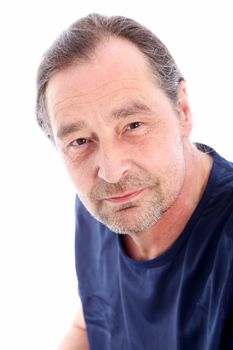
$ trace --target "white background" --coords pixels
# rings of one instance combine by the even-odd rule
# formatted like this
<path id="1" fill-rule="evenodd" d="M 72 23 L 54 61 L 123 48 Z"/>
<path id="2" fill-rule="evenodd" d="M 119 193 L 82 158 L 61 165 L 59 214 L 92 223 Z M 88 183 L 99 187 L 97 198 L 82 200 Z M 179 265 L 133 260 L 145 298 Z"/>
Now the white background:
<path id="1" fill-rule="evenodd" d="M 68 328 L 75 311 L 77 299 L 73 249 L 74 229 L 74 191 L 62 164 L 53 148 L 36 125 L 34 114 L 35 98 L 35 81 L 36 71 L 42 54 L 59 33 L 78 18 L 91 12 L 127 15 L 143 23 L 155 32 L 168 46 L 186 78 L 193 112 L 194 124 L 193 140 L 208 143 L 227 158 L 233 160 L 232 120 L 233 116 L 232 96 L 233 64 L 233 27 L 231 1 L 184 0 L 138 1 L 119 0 L 115 1 L 57 1 L 9 1 L 0 4 L 0 199 L 0 349 L 47 350 L 57 349 L 57 345 Z"/>

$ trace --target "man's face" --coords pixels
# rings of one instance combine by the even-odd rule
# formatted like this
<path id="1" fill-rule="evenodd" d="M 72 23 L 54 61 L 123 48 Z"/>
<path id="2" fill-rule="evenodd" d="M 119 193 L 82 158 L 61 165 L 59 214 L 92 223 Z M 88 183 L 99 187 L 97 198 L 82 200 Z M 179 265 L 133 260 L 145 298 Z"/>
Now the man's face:
<path id="1" fill-rule="evenodd" d="M 179 196 L 182 189 L 185 177 L 185 146 L 189 132 L 188 128 L 179 114 L 177 109 L 155 82 L 150 68 L 145 58 L 135 46 L 125 41 L 117 39 L 113 39 L 100 48 L 90 63 L 74 65 L 54 74 L 49 82 L 46 93 L 47 106 L 57 146 L 62 155 L 79 197 L 91 214 L 115 232 L 131 234 L 151 229 L 165 212 L 172 206 Z"/>

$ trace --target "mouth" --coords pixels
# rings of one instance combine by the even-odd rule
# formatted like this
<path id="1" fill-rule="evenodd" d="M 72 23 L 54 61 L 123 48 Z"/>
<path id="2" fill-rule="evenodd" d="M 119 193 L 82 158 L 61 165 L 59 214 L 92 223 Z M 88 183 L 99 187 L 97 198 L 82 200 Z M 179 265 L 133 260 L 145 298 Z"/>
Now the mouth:
<path id="1" fill-rule="evenodd" d="M 111 197 L 105 199 L 106 201 L 112 204 L 121 204 L 126 203 L 131 201 L 140 195 L 143 191 L 143 189 L 136 191 L 117 196 Z"/>

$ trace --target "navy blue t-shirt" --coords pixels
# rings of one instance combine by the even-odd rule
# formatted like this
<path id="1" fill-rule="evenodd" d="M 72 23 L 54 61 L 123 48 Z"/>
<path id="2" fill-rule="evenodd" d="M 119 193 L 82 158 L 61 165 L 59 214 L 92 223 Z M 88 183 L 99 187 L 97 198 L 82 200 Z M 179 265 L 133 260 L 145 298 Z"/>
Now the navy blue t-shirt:
<path id="1" fill-rule="evenodd" d="M 213 166 L 206 189 L 198 206 L 178 239 L 168 251 L 159 257 L 148 261 L 135 261 L 127 256 L 121 244 L 120 236 L 114 233 L 93 218 L 77 198 L 76 205 L 76 265 L 79 291 L 83 306 L 89 341 L 91 350 L 226 350 L 233 349 L 233 270 L 233 165 L 222 158 L 215 151 L 208 149 L 214 159 Z"/>

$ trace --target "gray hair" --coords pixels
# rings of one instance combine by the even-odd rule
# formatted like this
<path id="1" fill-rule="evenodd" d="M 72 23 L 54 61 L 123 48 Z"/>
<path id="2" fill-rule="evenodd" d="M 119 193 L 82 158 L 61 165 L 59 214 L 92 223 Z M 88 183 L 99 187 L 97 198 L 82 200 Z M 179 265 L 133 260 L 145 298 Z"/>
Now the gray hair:
<path id="1" fill-rule="evenodd" d="M 134 20 L 120 16 L 115 16 L 109 17 L 97 14 L 90 14 L 72 24 L 69 28 L 62 32 L 49 49 L 45 53 L 38 69 L 37 80 L 37 90 L 36 113 L 37 121 L 39 125 L 49 138 L 54 141 L 53 134 L 48 114 L 46 108 L 45 94 L 47 85 L 49 80 L 54 73 L 67 67 L 75 63 L 81 63 L 90 61 L 99 44 L 105 40 L 112 37 L 124 38 L 136 45 L 139 49 L 147 58 L 154 74 L 161 87 L 169 98 L 175 103 L 177 99 L 180 81 L 184 79 L 177 66 L 175 61 L 166 47 L 151 31 Z"/>

